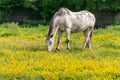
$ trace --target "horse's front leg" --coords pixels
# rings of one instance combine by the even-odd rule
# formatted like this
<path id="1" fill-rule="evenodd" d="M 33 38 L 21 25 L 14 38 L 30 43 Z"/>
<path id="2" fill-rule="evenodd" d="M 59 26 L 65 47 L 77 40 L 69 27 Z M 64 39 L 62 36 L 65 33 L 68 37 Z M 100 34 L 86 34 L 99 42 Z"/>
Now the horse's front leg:
<path id="1" fill-rule="evenodd" d="M 59 48 L 61 40 L 62 34 L 63 32 L 62 31 L 58 31 L 58 39 L 57 46 L 55 51 L 58 52 L 59 50 Z"/>
<path id="2" fill-rule="evenodd" d="M 67 53 L 70 49 L 70 29 L 68 29 L 70 28 L 66 29 L 66 36 L 67 48 Z"/>

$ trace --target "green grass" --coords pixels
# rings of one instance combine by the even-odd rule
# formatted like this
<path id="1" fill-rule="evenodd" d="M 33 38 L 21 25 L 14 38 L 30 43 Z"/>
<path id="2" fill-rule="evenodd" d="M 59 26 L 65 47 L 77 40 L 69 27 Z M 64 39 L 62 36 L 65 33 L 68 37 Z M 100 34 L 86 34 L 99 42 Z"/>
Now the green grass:
<path id="1" fill-rule="evenodd" d="M 50 52 L 46 51 L 46 46 L 45 39 L 46 39 L 44 35 L 48 33 L 49 26 L 47 26 L 39 25 L 38 27 L 28 28 L 27 27 L 21 28 L 17 24 L 11 23 L 12 24 L 6 23 L 8 24 L 1 24 L 0 27 L 0 80 L 52 80 L 119 80 L 120 78 L 120 43 L 120 25 L 109 26 L 105 29 L 98 29 L 94 30 L 92 40 L 92 49 L 83 49 L 82 45 L 84 41 L 84 37 L 82 32 L 78 33 L 71 33 L 71 37 L 70 44 L 71 48 L 70 52 L 66 52 L 66 43 L 65 39 L 66 34 L 64 32 L 62 39 L 61 45 L 60 46 L 60 50 L 58 53 L 54 52 L 56 46 L 57 40 L 57 34 L 55 40 L 55 44 L 52 52 Z"/>

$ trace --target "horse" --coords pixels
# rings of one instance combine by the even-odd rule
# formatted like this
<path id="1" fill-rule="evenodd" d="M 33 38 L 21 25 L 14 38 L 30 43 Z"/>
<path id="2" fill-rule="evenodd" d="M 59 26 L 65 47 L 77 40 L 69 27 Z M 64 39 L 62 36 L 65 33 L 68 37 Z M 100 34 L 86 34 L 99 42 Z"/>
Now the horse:
<path id="1" fill-rule="evenodd" d="M 50 22 L 50 27 L 48 33 L 46 37 L 47 50 L 50 51 L 52 51 L 52 49 L 54 45 L 54 39 L 57 31 L 58 33 L 58 39 L 57 46 L 55 51 L 59 51 L 60 42 L 61 42 L 62 33 L 65 31 L 66 33 L 67 51 L 71 50 L 70 49 L 70 33 L 73 32 L 80 32 L 80 31 L 84 32 L 85 40 L 83 46 L 85 48 L 89 48 L 89 49 L 91 48 L 91 44 L 90 44 L 92 36 L 92 35 L 94 28 L 96 20 L 95 15 L 90 12 L 86 10 L 83 10 L 78 12 L 74 12 L 70 10 L 67 8 L 62 7 L 62 8 L 59 9 L 53 16 Z"/>

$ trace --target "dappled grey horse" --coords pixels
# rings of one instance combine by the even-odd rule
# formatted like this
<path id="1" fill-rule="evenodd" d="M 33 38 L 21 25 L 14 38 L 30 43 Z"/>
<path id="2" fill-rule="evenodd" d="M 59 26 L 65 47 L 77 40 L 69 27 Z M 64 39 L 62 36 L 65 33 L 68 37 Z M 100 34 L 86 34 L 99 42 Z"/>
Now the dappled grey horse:
<path id="1" fill-rule="evenodd" d="M 56 49 L 56 51 L 59 51 L 59 46 L 60 44 L 63 31 L 67 32 L 66 33 L 67 51 L 68 50 L 69 52 L 70 48 L 70 33 L 72 32 L 76 32 L 83 31 L 85 36 L 85 41 L 83 45 L 84 49 L 85 47 L 90 48 L 91 48 L 91 43 L 90 45 L 93 30 L 95 25 L 95 20 L 96 22 L 95 16 L 93 14 L 86 10 L 81 11 L 77 12 L 73 12 L 66 8 L 60 8 L 54 15 L 51 20 L 50 24 L 50 28 L 47 36 L 46 37 L 47 50 L 49 51 L 53 51 L 52 50 L 54 44 L 54 40 L 57 30 L 58 32 L 58 41 Z"/>

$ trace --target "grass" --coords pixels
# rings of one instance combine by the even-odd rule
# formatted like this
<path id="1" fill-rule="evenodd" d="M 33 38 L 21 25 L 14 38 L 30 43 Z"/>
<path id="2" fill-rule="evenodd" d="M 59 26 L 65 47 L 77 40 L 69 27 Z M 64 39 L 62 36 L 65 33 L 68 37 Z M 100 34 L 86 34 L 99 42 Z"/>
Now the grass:
<path id="1" fill-rule="evenodd" d="M 67 53 L 66 52 L 65 33 L 63 34 L 62 41 L 60 48 L 60 52 L 57 53 L 53 51 L 54 52 L 47 52 L 46 50 L 46 46 L 45 39 L 44 35 L 48 33 L 48 26 L 39 25 L 38 27 L 28 28 L 21 28 L 17 25 L 19 24 L 10 23 L 12 24 L 6 23 L 8 24 L 1 24 L 0 27 L 0 80 L 120 80 L 120 29 L 120 25 L 109 26 L 105 29 L 100 29 L 94 30 L 92 41 L 92 48 L 91 50 L 82 48 L 83 40 L 84 42 L 84 37 L 82 32 L 78 33 L 75 33 L 71 34 L 71 41 L 70 39 L 71 51 Z M 57 37 L 56 35 L 55 42 L 58 42 L 57 41 Z M 55 43 L 54 47 L 54 51 L 55 49 L 56 43 Z"/>

